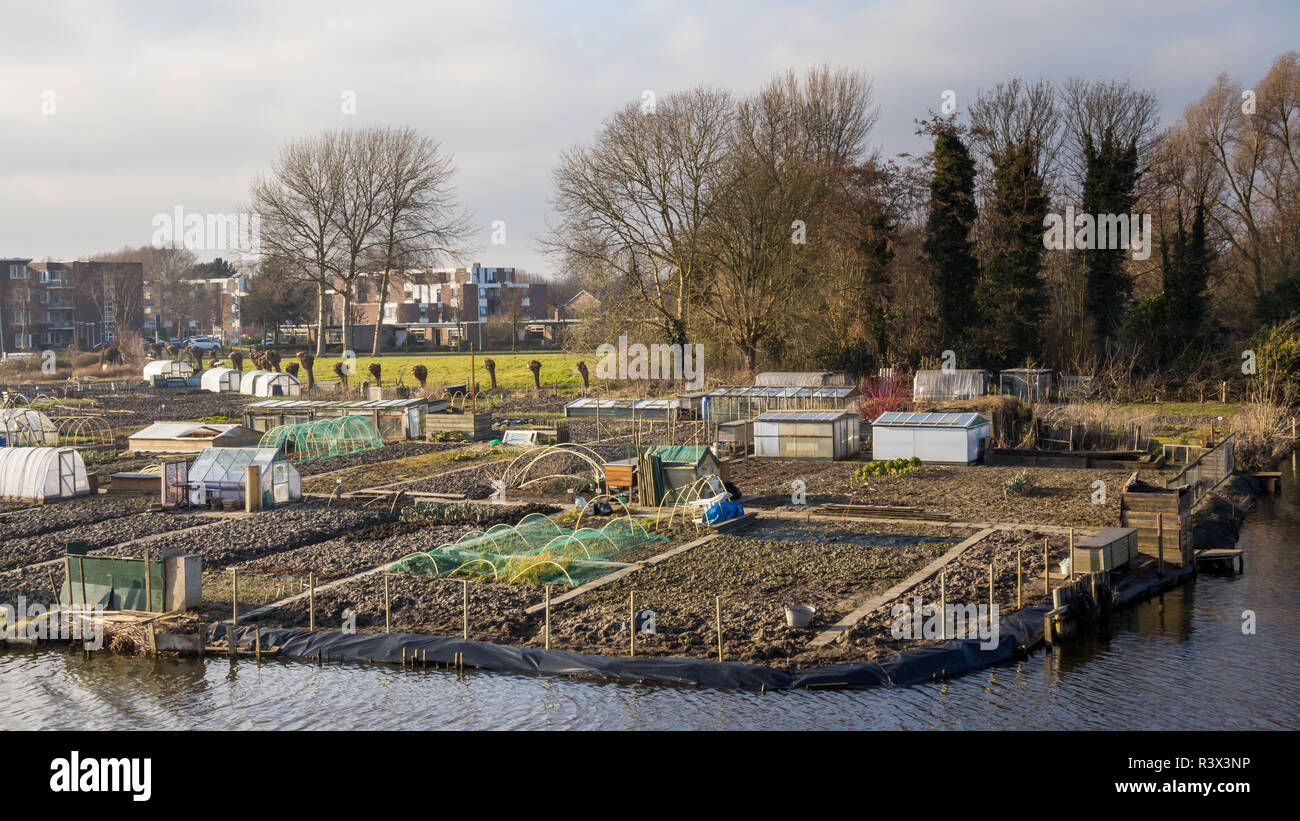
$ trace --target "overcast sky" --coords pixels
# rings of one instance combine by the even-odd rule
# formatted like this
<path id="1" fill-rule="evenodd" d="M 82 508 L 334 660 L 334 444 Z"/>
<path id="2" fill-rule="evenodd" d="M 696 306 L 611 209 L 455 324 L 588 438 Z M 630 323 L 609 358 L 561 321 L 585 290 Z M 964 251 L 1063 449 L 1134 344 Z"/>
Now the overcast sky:
<path id="1" fill-rule="evenodd" d="M 284 141 L 331 127 L 408 124 L 439 139 L 457 160 L 459 196 L 475 215 L 477 253 L 464 261 L 550 273 L 551 265 L 535 248 L 548 220 L 551 170 L 560 149 L 592 138 L 604 117 L 649 89 L 660 95 L 702 83 L 750 93 L 779 71 L 825 63 L 866 71 L 873 77 L 881 116 L 872 140 L 887 155 L 923 149 L 912 126 L 952 88 L 962 109 L 975 92 L 1009 78 L 1127 78 L 1158 93 L 1166 123 L 1203 94 L 1221 71 L 1253 85 L 1277 55 L 1300 46 L 1300 4 L 1193 0 L 1048 3 L 1030 0 L 835 2 L 776 4 L 753 2 L 556 3 L 417 2 L 80 2 L 0 0 L 0 256 L 71 258 L 151 241 L 154 215 L 180 206 L 190 213 L 230 213 L 246 202 L 249 178 L 268 167 Z M 506 245 L 490 244 L 492 221 L 506 221 Z M 356 115 L 341 111 L 344 91 L 355 92 Z"/>

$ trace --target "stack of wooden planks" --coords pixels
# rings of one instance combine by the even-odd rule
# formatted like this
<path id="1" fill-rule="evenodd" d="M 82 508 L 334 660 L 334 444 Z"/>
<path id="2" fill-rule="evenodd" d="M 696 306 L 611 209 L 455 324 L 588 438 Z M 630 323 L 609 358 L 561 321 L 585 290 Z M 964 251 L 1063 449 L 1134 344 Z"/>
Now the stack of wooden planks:
<path id="1" fill-rule="evenodd" d="M 1161 489 L 1148 487 L 1126 490 L 1121 497 L 1121 522 L 1124 527 L 1136 529 L 1138 550 L 1142 554 L 1162 558 L 1165 563 L 1180 566 L 1194 561 L 1190 514 L 1192 496 L 1188 487 Z"/>
<path id="2" fill-rule="evenodd" d="M 817 515 L 856 516 L 874 518 L 921 519 L 936 520 L 950 520 L 951 516 L 947 514 L 930 512 L 914 506 L 827 503 L 814 508 L 812 512 Z"/>

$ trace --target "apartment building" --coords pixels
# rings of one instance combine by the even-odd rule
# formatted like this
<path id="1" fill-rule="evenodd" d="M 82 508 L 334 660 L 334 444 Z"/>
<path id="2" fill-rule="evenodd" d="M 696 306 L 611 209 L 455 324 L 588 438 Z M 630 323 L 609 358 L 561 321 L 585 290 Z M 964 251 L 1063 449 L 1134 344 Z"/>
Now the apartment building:
<path id="1" fill-rule="evenodd" d="M 383 320 L 386 325 L 441 325 L 445 327 L 407 327 L 405 332 L 438 344 L 452 344 L 462 338 L 483 349 L 485 326 L 493 319 L 518 319 L 521 325 L 530 320 L 547 319 L 547 287 L 545 283 L 517 282 L 517 269 L 510 267 L 486 267 L 475 263 L 468 267 L 409 270 L 391 274 L 385 299 Z M 367 347 L 379 314 L 380 274 L 368 274 L 359 279 L 353 304 L 354 344 Z M 329 324 L 340 325 L 343 307 L 342 295 L 332 294 Z"/>
<path id="2" fill-rule="evenodd" d="M 142 264 L 134 262 L 44 261 L 15 257 L 0 259 L 0 354 L 67 347 L 75 340 L 79 346 L 89 349 L 102 343 L 112 343 L 118 338 L 120 329 L 139 327 L 143 297 Z"/>
<path id="3" fill-rule="evenodd" d="M 245 276 L 180 279 L 163 284 L 152 279 L 143 283 L 143 323 L 147 335 L 159 334 L 165 337 L 214 336 L 227 341 L 252 334 L 256 330 L 244 323 L 241 312 L 241 302 L 249 293 L 249 279 Z"/>

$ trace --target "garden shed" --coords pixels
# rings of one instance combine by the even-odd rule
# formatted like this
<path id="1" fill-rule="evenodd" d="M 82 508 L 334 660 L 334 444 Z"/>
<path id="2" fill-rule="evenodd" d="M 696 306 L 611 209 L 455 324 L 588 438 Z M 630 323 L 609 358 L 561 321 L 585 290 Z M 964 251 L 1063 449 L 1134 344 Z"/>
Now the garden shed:
<path id="1" fill-rule="evenodd" d="M 0 449 L 0 498 L 37 501 L 45 501 L 90 494 L 90 488 L 84 460 L 74 449 L 65 447 L 21 447 Z"/>
<path id="2" fill-rule="evenodd" d="M 180 360 L 161 359 L 148 362 L 143 369 L 143 378 L 147 381 L 177 379 L 188 380 L 193 374 L 193 367 L 190 363 Z"/>
<path id="3" fill-rule="evenodd" d="M 288 373 L 262 370 L 254 370 L 242 375 L 239 382 L 239 390 L 240 394 L 262 397 L 285 396 L 299 396 L 301 392 L 301 384 L 297 378 Z"/>
<path id="4" fill-rule="evenodd" d="M 842 387 L 854 385 L 853 376 L 849 371 L 809 371 L 805 372 L 764 372 L 756 374 L 754 382 L 755 386 L 766 387 Z"/>
<path id="5" fill-rule="evenodd" d="M 667 491 L 684 488 L 706 475 L 713 475 L 723 479 L 727 478 L 725 467 L 710 448 L 699 446 L 667 445 L 647 447 L 646 454 L 656 456 L 660 461 Z"/>
<path id="6" fill-rule="evenodd" d="M 850 411 L 771 411 L 759 414 L 754 420 L 753 429 L 754 454 L 755 458 L 821 460 L 836 460 L 850 458 L 858 452 L 860 432 L 860 416 Z"/>
<path id="7" fill-rule="evenodd" d="M 972 464 L 980 460 L 985 445 L 991 434 L 990 420 L 979 414 L 969 413 L 890 412 L 882 413 L 872 424 L 872 455 L 874 460 L 907 459 L 915 457 L 926 463 L 961 464 Z"/>
<path id="8" fill-rule="evenodd" d="M 239 392 L 243 372 L 232 368 L 211 368 L 202 373 L 200 384 L 203 390 L 219 393 L 230 392 Z"/>
<path id="9" fill-rule="evenodd" d="M 1014 396 L 1022 402 L 1046 401 L 1053 385 L 1053 371 L 1049 369 L 1010 369 L 999 372 L 999 394 Z"/>
<path id="10" fill-rule="evenodd" d="M 941 370 L 920 370 L 915 374 L 913 396 L 914 401 L 945 401 L 969 399 L 973 397 L 986 395 L 990 376 L 987 370 L 978 369 L 954 370 L 949 371 Z"/>
<path id="11" fill-rule="evenodd" d="M 43 412 L 29 408 L 0 408 L 0 446 L 5 447 L 55 446 L 59 443 L 58 428 Z"/>
<path id="12" fill-rule="evenodd" d="M 128 437 L 128 452 L 135 454 L 156 453 L 195 453 L 209 447 L 251 447 L 256 445 L 261 437 L 258 433 L 238 424 L 226 423 L 156 422 Z"/>
<path id="13" fill-rule="evenodd" d="M 207 505 L 211 499 L 229 500 L 238 505 L 244 504 L 245 486 L 245 468 L 252 467 L 258 468 L 262 498 L 261 507 L 301 500 L 302 495 L 300 474 L 283 452 L 275 448 L 244 447 L 240 448 L 209 448 L 202 451 L 188 470 L 189 502 L 196 505 Z"/>

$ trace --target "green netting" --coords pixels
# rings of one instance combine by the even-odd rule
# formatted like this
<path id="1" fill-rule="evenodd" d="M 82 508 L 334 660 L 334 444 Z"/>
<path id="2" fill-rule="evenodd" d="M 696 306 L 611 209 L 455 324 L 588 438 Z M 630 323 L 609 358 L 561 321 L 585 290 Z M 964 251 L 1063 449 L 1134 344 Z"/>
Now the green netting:
<path id="1" fill-rule="evenodd" d="M 453 543 L 444 544 L 428 551 L 413 553 L 396 562 L 391 569 L 400 572 L 446 575 L 461 573 L 511 582 L 580 584 L 626 566 L 611 559 L 621 553 L 650 541 L 666 541 L 665 537 L 650 535 L 640 523 L 627 516 L 614 519 L 600 528 L 584 527 L 575 531 L 563 527 L 544 515 L 533 512 L 515 525 L 497 524 L 485 531 L 471 531 Z"/>
<path id="2" fill-rule="evenodd" d="M 309 422 L 277 426 L 267 431 L 260 440 L 258 447 L 282 449 L 286 456 L 294 461 L 308 461 L 377 449 L 383 447 L 383 441 L 371 418 L 358 415 L 351 415 L 342 417 L 321 419 Z"/>

